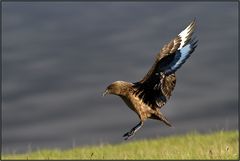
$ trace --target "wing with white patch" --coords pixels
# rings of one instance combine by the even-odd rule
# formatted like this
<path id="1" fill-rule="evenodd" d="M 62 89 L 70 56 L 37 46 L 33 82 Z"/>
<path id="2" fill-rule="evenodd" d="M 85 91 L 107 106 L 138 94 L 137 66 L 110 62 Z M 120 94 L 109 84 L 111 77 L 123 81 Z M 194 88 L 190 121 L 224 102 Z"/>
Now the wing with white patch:
<path id="1" fill-rule="evenodd" d="M 165 75 L 169 75 L 176 72 L 178 68 L 179 69 L 181 67 L 190 56 L 193 52 L 197 46 L 197 43 L 198 41 L 191 40 L 190 42 L 179 50 L 177 50 L 173 58 L 172 57 L 172 61 L 167 65 L 161 69 L 162 71 Z"/>
<path id="2" fill-rule="evenodd" d="M 194 30 L 196 22 L 195 23 L 195 18 L 180 34 L 177 36 L 181 38 L 181 43 L 178 49 L 179 50 L 186 45 L 189 40 L 190 40 Z"/>
<path id="3" fill-rule="evenodd" d="M 183 64 L 193 51 L 196 46 L 197 45 L 193 42 L 190 43 L 191 38 L 193 32 L 196 25 L 195 18 L 185 29 L 167 44 L 165 45 L 164 46 L 156 56 L 156 58 L 155 62 L 151 68 L 145 76 L 140 82 L 142 83 L 145 82 L 149 82 L 149 80 L 155 79 L 156 75 L 159 75 L 160 72 L 165 72 L 163 71 L 169 69 L 169 64 L 174 65 L 174 63 L 178 63 L 173 68 L 172 72 L 175 71 Z M 184 47 L 189 43 L 191 45 L 185 48 Z M 167 71 L 170 72 L 170 70 Z"/>
<path id="4" fill-rule="evenodd" d="M 191 38 L 196 24 L 194 19 L 180 34 L 173 39 L 161 49 L 161 51 L 157 54 L 155 62 L 151 68 L 142 80 L 133 84 L 137 91 L 134 93 L 146 103 L 154 107 L 160 107 L 164 105 L 169 98 L 174 87 L 176 82 L 175 76 L 175 72 L 180 68 L 189 57 L 196 47 L 198 42 Z"/>
<path id="5" fill-rule="evenodd" d="M 193 32 L 196 25 L 196 23 L 194 19 L 179 35 L 168 44 L 164 46 L 159 55 L 160 55 L 160 60 L 156 63 L 155 68 L 155 73 L 162 73 L 166 75 L 168 75 L 172 74 L 178 70 L 185 62 L 190 56 L 193 52 L 197 46 L 197 41 L 196 41 L 193 39 L 192 38 Z"/>

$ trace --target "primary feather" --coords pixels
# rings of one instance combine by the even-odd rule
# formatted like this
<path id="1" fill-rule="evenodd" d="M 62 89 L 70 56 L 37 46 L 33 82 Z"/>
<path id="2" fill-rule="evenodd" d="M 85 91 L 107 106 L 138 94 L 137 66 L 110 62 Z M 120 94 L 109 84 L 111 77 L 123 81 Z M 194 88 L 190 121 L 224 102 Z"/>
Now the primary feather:
<path id="1" fill-rule="evenodd" d="M 193 52 L 197 46 L 197 41 L 193 41 L 189 43 L 179 50 L 177 50 L 175 55 L 174 58 L 171 63 L 170 63 L 165 67 L 166 69 L 164 70 L 164 74 L 167 75 L 171 74 L 175 72 L 176 72 L 176 70 L 180 68 L 190 56 Z"/>

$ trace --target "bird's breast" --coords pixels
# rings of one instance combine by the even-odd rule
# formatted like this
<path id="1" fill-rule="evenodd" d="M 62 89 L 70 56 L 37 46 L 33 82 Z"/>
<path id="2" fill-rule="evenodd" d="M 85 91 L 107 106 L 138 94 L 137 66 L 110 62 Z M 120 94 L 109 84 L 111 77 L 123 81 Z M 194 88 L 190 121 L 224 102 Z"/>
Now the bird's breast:
<path id="1" fill-rule="evenodd" d="M 140 99 L 137 97 L 133 95 L 127 97 L 125 96 L 121 96 L 121 97 L 126 104 L 127 104 L 129 108 L 136 112 L 140 118 L 141 119 L 143 120 L 149 117 L 150 117 L 153 112 L 153 110 Z"/>
<path id="2" fill-rule="evenodd" d="M 135 106 L 133 101 L 132 103 L 132 99 L 131 101 L 128 97 L 124 96 L 121 96 L 121 97 L 128 107 L 134 111 L 137 112 Z"/>

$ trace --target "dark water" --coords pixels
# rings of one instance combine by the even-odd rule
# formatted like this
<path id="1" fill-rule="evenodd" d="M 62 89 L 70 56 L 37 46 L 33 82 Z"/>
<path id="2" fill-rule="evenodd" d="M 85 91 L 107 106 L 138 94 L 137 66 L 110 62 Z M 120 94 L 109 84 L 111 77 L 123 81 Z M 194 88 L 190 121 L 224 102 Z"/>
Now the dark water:
<path id="1" fill-rule="evenodd" d="M 238 125 L 238 89 L 237 79 L 238 75 L 237 66 L 238 51 L 237 2 L 168 2 L 140 2 L 95 2 L 87 3 L 83 2 L 77 3 L 57 2 L 53 3 L 27 2 L 3 2 L 3 51 L 2 55 L 3 61 L 3 78 L 2 82 L 3 92 L 2 110 L 3 114 L 3 143 L 2 147 L 4 153 L 21 152 L 44 148 L 70 148 L 74 146 L 90 145 L 104 143 L 116 143 L 123 142 L 122 135 L 138 123 L 138 116 L 127 107 L 120 98 L 115 96 L 101 97 L 102 93 L 111 82 L 118 80 L 123 80 L 133 82 L 140 80 L 145 74 L 153 63 L 156 53 L 169 41 L 184 29 L 193 18 L 197 17 L 197 30 L 195 34 L 199 40 L 199 45 L 193 54 L 177 73 L 177 83 L 173 95 L 162 111 L 175 127 L 169 128 L 159 121 L 148 120 L 132 140 L 187 133 L 191 131 L 208 132 L 224 129 L 224 130 L 237 129 Z"/>

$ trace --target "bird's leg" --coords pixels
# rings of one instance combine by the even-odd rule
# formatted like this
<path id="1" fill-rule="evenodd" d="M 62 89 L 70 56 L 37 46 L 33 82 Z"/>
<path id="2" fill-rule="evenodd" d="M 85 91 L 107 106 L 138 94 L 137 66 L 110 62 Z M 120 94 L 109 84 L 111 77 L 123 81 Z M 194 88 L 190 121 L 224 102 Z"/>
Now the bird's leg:
<path id="1" fill-rule="evenodd" d="M 143 126 L 143 121 L 140 121 L 139 123 L 128 132 L 123 135 L 123 137 L 127 137 L 123 139 L 127 140 L 132 137 L 133 137 L 136 132 Z"/>

